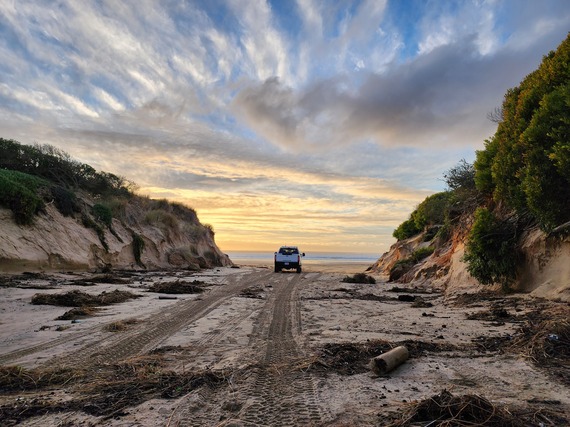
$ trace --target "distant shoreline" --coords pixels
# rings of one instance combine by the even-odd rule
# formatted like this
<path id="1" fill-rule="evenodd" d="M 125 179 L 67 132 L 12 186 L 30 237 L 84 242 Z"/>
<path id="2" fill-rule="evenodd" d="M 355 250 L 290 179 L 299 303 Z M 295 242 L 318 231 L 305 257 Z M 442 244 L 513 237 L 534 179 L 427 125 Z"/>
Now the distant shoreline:
<path id="1" fill-rule="evenodd" d="M 326 252 L 307 253 L 307 255 L 303 260 L 303 272 L 318 272 L 348 274 L 363 272 L 369 267 L 376 262 L 379 257 L 374 254 Z M 245 251 L 232 251 L 226 253 L 234 263 L 239 266 L 245 266 L 267 268 L 273 268 L 273 252 Z"/>

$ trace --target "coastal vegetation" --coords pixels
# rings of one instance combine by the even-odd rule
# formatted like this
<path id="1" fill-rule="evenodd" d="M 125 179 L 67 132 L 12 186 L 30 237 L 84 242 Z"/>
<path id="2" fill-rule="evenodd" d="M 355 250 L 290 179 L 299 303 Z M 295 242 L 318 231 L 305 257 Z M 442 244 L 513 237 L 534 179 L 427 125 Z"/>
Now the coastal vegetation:
<path id="1" fill-rule="evenodd" d="M 32 223 L 35 215 L 43 209 L 46 202 L 53 202 L 59 211 L 66 217 L 83 211 L 78 202 L 77 193 L 82 191 L 96 198 L 103 200 L 114 197 L 127 198 L 134 196 L 135 185 L 126 179 L 110 173 L 96 171 L 93 167 L 74 160 L 65 152 L 49 145 L 25 145 L 13 140 L 0 138 L 0 199 L 0 204 L 11 209 L 16 223 L 24 225 Z M 92 206 L 92 214 L 95 219 L 109 225 L 113 215 L 103 202 Z"/>
<path id="2" fill-rule="evenodd" d="M 538 227 L 546 233 L 570 229 L 570 34 L 556 50 L 545 55 L 539 68 L 524 78 L 520 85 L 507 91 L 502 106 L 489 115 L 498 125 L 495 134 L 485 142 L 484 150 L 477 151 L 474 165 L 463 160 L 443 175 L 448 189 L 428 197 L 413 211 L 409 218 L 397 227 L 393 234 L 399 241 L 419 235 L 437 227 L 437 234 L 443 242 L 458 234 L 465 236 L 465 254 L 463 258 L 470 274 L 483 284 L 499 283 L 508 288 L 516 278 L 522 260 L 520 253 L 521 236 L 525 230 Z M 401 262 L 418 262 L 411 258 Z"/>
<path id="3" fill-rule="evenodd" d="M 48 182 L 40 178 L 24 173 L 12 170 L 4 170 L 0 169 L 0 204 L 4 205 L 12 210 L 16 222 L 21 225 L 30 224 L 33 220 L 34 215 L 41 211 L 44 207 L 44 201 L 39 192 L 49 187 Z"/>
<path id="4" fill-rule="evenodd" d="M 74 219 L 84 227 L 94 231 L 107 254 L 110 249 L 108 231 L 119 243 L 130 238 L 134 259 L 137 265 L 144 267 L 142 256 L 145 249 L 145 240 L 140 230 L 141 225 L 151 226 L 161 231 L 168 241 L 185 234 L 193 242 L 214 237 L 211 225 L 202 225 L 199 221 L 195 210 L 179 203 L 170 202 L 166 199 L 156 200 L 135 194 L 137 186 L 129 180 L 111 173 L 97 171 L 89 165 L 76 161 L 63 151 L 49 145 L 25 145 L 13 140 L 0 138 L 0 206 L 10 209 L 14 220 L 21 227 L 31 226 L 39 214 L 46 213 L 47 206 L 52 205 L 65 217 Z M 114 230 L 120 224 L 128 232 L 121 235 Z M 196 248 L 189 246 L 188 251 L 197 254 Z"/>

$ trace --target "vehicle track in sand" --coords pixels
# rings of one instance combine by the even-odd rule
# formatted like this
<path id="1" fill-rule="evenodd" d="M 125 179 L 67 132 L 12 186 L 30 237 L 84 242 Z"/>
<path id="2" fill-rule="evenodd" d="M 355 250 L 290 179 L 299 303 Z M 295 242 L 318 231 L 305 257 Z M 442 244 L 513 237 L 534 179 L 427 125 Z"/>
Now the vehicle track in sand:
<path id="1" fill-rule="evenodd" d="M 248 345 L 256 356 L 255 363 L 244 373 L 231 380 L 232 393 L 240 402 L 241 409 L 233 414 L 231 419 L 225 420 L 241 426 L 283 426 L 318 425 L 322 423 L 322 415 L 312 374 L 295 368 L 295 364 L 303 354 L 303 349 L 296 343 L 301 331 L 301 323 L 299 303 L 299 289 L 306 281 L 305 275 L 281 273 L 272 275 L 268 282 L 269 293 L 265 304 L 259 311 Z M 218 405 L 222 403 L 219 397 L 213 391 L 201 390 L 187 396 L 187 403 L 180 405 L 180 412 L 174 417 L 178 426 L 195 426 L 212 425 L 213 421 L 211 411 L 195 409 L 202 405 L 208 405 L 217 399 Z"/>
<path id="2" fill-rule="evenodd" d="M 201 355 L 209 356 L 214 349 L 223 350 L 225 340 L 245 323 L 253 326 L 248 343 L 231 344 L 241 359 L 242 366 L 234 372 L 229 372 L 228 387 L 217 388 L 201 387 L 191 392 L 180 401 L 169 419 L 179 426 L 195 426 L 214 425 L 229 394 L 239 396 L 240 408 L 230 414 L 239 426 L 279 426 L 322 425 L 323 415 L 313 375 L 296 368 L 296 364 L 304 355 L 304 348 L 300 345 L 301 321 L 299 294 L 301 287 L 315 279 L 314 274 L 275 273 L 257 269 L 251 272 L 243 271 L 228 275 L 197 299 L 181 301 L 153 314 L 126 330 L 113 334 L 100 332 L 105 325 L 99 325 L 87 330 L 1 356 L 2 360 L 11 360 L 65 344 L 76 343 L 76 349 L 71 353 L 52 357 L 42 367 L 81 367 L 88 370 L 144 354 L 157 348 L 175 334 L 193 325 L 236 297 L 247 288 L 263 288 L 266 298 L 247 311 L 227 312 L 222 309 L 223 316 L 215 315 L 214 329 L 194 339 L 189 335 L 177 360 L 188 369 L 196 368 L 197 357 Z"/>
<path id="3" fill-rule="evenodd" d="M 77 354 L 58 360 L 58 364 L 69 365 L 77 365 L 78 360 L 82 363 L 90 365 L 97 365 L 103 363 L 115 363 L 126 358 L 144 354 L 156 348 L 171 336 L 190 324 L 205 316 L 231 298 L 238 294 L 247 287 L 264 280 L 270 273 L 263 275 L 257 274 L 253 275 L 249 274 L 244 277 L 228 276 L 227 282 L 219 285 L 204 295 L 201 299 L 181 302 L 153 315 L 133 331 L 128 331 L 126 335 L 121 334 L 115 339 L 109 339 L 102 343 L 85 347 Z"/>
<path id="4" fill-rule="evenodd" d="M 146 295 L 144 304 L 130 304 L 113 311 L 113 319 L 139 314 L 140 321 L 117 333 L 104 332 L 103 316 L 94 320 L 98 325 L 84 330 L 63 332 L 62 337 L 0 356 L 4 360 L 18 360 L 19 355 L 31 355 L 38 360 L 50 360 L 38 374 L 50 379 L 50 369 L 64 363 L 91 372 L 81 372 L 72 380 L 21 392 L 6 391 L 0 395 L 0 408 L 23 425 L 55 427 L 63 425 L 170 427 L 206 426 L 231 427 L 353 425 L 370 426 L 392 423 L 421 401 L 449 389 L 457 396 L 475 394 L 529 419 L 528 426 L 543 419 L 547 424 L 567 425 L 569 399 L 563 370 L 527 363 L 528 347 L 511 349 L 514 340 L 544 338 L 521 328 L 529 322 L 541 326 L 542 310 L 554 313 L 548 319 L 560 324 L 569 318 L 562 303 L 543 305 L 534 299 L 491 298 L 487 295 L 465 294 L 469 302 L 449 303 L 441 296 L 431 300 L 434 304 L 429 310 L 395 298 L 385 284 L 346 286 L 339 274 L 313 272 L 276 274 L 264 268 L 245 268 L 238 270 L 211 271 L 212 285 L 206 293 L 155 305 L 156 296 Z M 377 340 L 384 344 L 408 344 L 413 357 L 388 376 L 373 377 L 365 366 L 371 356 L 368 345 Z M 508 309 L 510 317 L 495 323 L 497 308 Z M 123 365 L 111 363 L 134 357 Z M 42 326 L 47 315 L 32 325 Z M 159 281 L 169 279 L 154 273 Z M 135 360 L 153 350 L 157 352 Z"/>
<path id="5" fill-rule="evenodd" d="M 282 274 L 279 281 L 273 286 L 275 291 L 264 308 L 265 322 L 260 324 L 256 335 L 252 336 L 252 341 L 258 340 L 265 341 L 265 351 L 253 377 L 253 386 L 244 391 L 253 403 L 245 407 L 241 419 L 248 424 L 274 426 L 293 426 L 317 424 L 321 423 L 321 412 L 318 403 L 315 385 L 312 377 L 309 373 L 296 369 L 293 365 L 303 354 L 303 350 L 299 347 L 295 338 L 299 336 L 301 327 L 300 311 L 298 307 L 299 289 L 303 281 L 303 276 Z"/>
<path id="6" fill-rule="evenodd" d="M 81 366 L 86 368 L 103 363 L 114 363 L 129 357 L 143 354 L 155 348 L 181 329 L 203 317 L 232 297 L 238 295 L 244 288 L 263 282 L 266 277 L 270 277 L 272 273 L 261 274 L 257 272 L 252 274 L 236 274 L 228 276 L 197 300 L 182 301 L 152 315 L 142 322 L 133 325 L 132 329 L 116 334 L 100 334 L 106 325 L 98 325 L 86 330 L 5 354 L 0 356 L 0 364 L 5 364 L 36 353 L 40 353 L 75 341 L 77 347 L 77 351 L 49 359 L 43 366 Z M 208 344 L 205 340 L 201 346 Z M 217 338 L 213 335 L 211 339 Z"/>

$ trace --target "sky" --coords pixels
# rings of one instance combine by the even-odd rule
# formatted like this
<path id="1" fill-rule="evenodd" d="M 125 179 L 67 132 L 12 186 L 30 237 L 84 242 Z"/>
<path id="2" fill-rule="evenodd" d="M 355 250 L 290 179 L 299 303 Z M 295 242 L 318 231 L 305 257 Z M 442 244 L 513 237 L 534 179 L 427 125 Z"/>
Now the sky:
<path id="1" fill-rule="evenodd" d="M 172 0 L 0 0 L 0 136 L 27 144 L 49 144 L 64 150 L 77 160 L 136 182 L 139 194 L 181 202 L 196 209 L 201 222 L 213 225 L 219 247 L 226 252 L 247 250 L 272 251 L 285 244 L 297 244 L 305 251 L 384 253 L 395 241 L 392 232 L 426 196 L 445 189 L 443 174 L 464 159 L 471 163 L 497 127 L 486 115 L 501 105 L 506 90 L 515 86 L 567 37 L 570 26 L 570 0 L 221 0 L 176 1 Z"/>

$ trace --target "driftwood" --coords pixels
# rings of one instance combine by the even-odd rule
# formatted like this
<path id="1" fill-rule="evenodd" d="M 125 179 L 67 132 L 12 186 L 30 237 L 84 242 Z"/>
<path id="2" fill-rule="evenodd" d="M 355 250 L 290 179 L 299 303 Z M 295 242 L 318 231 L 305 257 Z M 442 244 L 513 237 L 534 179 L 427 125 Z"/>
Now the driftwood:
<path id="1" fill-rule="evenodd" d="M 376 357 L 371 360 L 369 365 L 372 371 L 378 375 L 383 375 L 391 371 L 403 363 L 409 358 L 409 354 L 408 349 L 404 346 L 398 346 L 391 350 Z"/>

